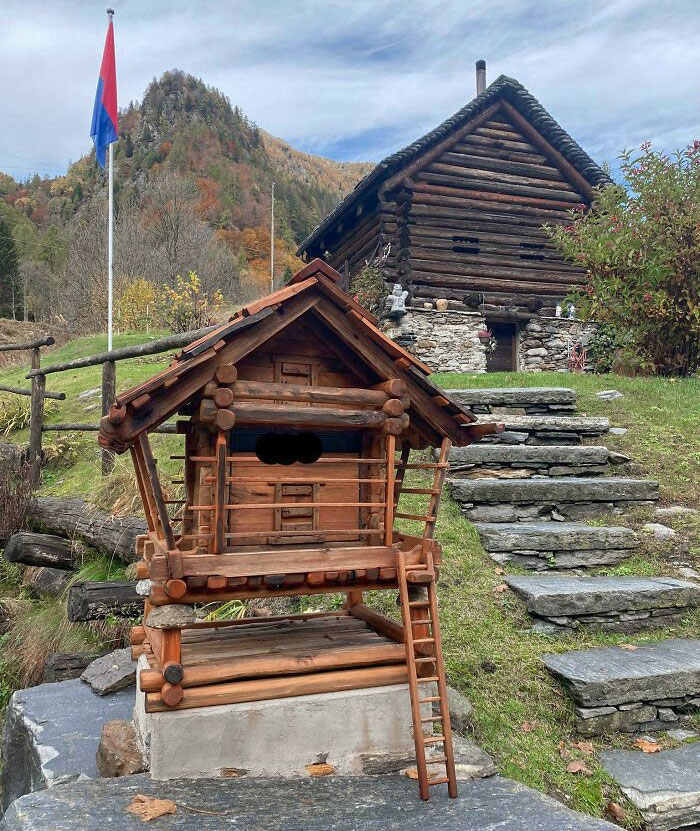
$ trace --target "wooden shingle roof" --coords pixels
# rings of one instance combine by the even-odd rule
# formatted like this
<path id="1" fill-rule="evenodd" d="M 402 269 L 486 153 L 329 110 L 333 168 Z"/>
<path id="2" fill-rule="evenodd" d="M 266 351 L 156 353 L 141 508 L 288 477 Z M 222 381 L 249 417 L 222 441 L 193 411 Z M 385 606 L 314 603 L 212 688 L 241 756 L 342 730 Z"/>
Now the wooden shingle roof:
<path id="1" fill-rule="evenodd" d="M 428 444 L 436 437 L 448 436 L 456 445 L 468 444 L 485 431 L 481 425 L 469 427 L 476 420 L 472 413 L 447 395 L 429 380 L 431 369 L 393 341 L 379 329 L 377 320 L 350 296 L 335 285 L 341 276 L 324 261 L 315 260 L 297 274 L 284 288 L 243 308 L 226 323 L 184 348 L 167 368 L 141 384 L 118 395 L 110 413 L 101 420 L 99 439 L 100 445 L 121 452 L 129 448 L 140 433 L 152 430 L 179 410 L 213 378 L 220 365 L 239 361 L 298 318 L 310 311 L 321 318 L 327 329 L 350 347 L 359 362 L 366 364 L 382 380 L 397 377 L 406 382 L 411 400 L 409 415 L 413 411 L 421 424 L 430 425 L 422 435 Z"/>

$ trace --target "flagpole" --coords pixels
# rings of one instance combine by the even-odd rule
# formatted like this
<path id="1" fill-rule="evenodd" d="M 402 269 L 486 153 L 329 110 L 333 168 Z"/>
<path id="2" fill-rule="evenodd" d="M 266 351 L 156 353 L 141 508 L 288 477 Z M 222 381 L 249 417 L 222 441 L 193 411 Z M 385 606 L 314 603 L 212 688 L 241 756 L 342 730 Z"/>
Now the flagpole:
<path id="1" fill-rule="evenodd" d="M 113 143 L 110 143 L 108 151 L 109 155 L 108 194 L 108 345 L 108 351 L 112 351 L 113 321 Z"/>
<path id="2" fill-rule="evenodd" d="M 113 323 L 113 143 L 110 143 L 108 149 L 109 161 L 108 184 L 108 351 L 112 351 Z M 109 21 L 112 22 L 114 11 L 108 7 L 107 12 Z"/>

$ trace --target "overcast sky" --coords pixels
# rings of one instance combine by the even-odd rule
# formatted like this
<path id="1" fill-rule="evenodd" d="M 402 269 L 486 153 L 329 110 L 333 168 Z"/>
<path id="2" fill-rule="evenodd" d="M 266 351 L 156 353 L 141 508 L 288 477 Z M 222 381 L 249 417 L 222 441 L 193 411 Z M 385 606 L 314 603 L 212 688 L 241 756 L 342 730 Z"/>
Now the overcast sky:
<path id="1" fill-rule="evenodd" d="M 521 81 L 596 160 L 613 164 L 620 149 L 648 140 L 670 151 L 700 137 L 700 0 L 341 0 L 114 0 L 119 105 L 141 98 L 147 83 L 167 69 L 180 68 L 219 88 L 255 122 L 298 148 L 340 160 L 378 160 L 426 132 L 474 97 L 474 60 L 485 57 L 489 82 L 503 72 Z M 105 3 L 92 0 L 0 0 L 0 168 L 20 179 L 33 172 L 57 174 L 91 148 L 88 133 L 106 26 Z"/>

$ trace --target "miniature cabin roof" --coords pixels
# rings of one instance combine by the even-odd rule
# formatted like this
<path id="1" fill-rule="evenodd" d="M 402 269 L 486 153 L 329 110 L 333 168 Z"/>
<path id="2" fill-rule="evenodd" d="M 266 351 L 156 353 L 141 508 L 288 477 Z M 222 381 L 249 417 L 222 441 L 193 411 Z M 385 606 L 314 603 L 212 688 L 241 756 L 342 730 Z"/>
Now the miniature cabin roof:
<path id="1" fill-rule="evenodd" d="M 449 118 L 414 142 L 388 156 L 376 165 L 298 247 L 298 255 L 310 251 L 341 218 L 378 190 L 380 186 L 433 147 L 449 137 L 452 133 L 465 127 L 485 110 L 501 102 L 515 110 L 561 157 L 583 180 L 589 193 L 594 187 L 607 185 L 612 181 L 605 172 L 558 123 L 532 94 L 516 79 L 501 75 L 482 92 Z"/>
<path id="2" fill-rule="evenodd" d="M 377 319 L 337 285 L 340 275 L 324 261 L 315 259 L 295 275 L 285 287 L 241 309 L 226 323 L 182 349 L 168 368 L 118 396 L 108 415 L 102 418 L 98 440 L 100 445 L 120 453 L 128 450 L 142 432 L 150 432 L 185 406 L 213 378 L 219 366 L 236 363 L 305 315 L 311 315 L 322 324 L 328 337 L 337 339 L 350 359 L 348 366 L 356 372 L 360 369 L 376 384 L 397 377 L 406 383 L 411 403 L 408 413 L 412 423 L 408 438 L 412 446 L 435 446 L 445 436 L 458 446 L 469 444 L 484 432 L 484 425 L 477 425 L 475 416 L 430 381 L 431 369 L 393 341 L 379 329 Z"/>

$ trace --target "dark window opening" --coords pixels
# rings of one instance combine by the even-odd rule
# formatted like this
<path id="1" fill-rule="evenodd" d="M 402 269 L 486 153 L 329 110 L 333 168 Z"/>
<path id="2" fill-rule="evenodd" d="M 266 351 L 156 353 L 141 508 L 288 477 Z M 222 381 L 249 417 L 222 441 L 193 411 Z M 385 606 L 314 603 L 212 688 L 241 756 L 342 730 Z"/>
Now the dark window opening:
<path id="1" fill-rule="evenodd" d="M 479 237 L 474 237 L 454 235 L 452 236 L 453 242 L 462 244 L 452 245 L 452 251 L 456 253 L 478 254 L 480 249 L 478 245 L 479 241 Z"/>
<path id="2" fill-rule="evenodd" d="M 544 253 L 538 253 L 544 251 L 544 244 L 529 243 L 521 242 L 519 247 L 526 250 L 520 252 L 520 258 L 526 260 L 544 260 Z"/>
<path id="3" fill-rule="evenodd" d="M 320 437 L 314 433 L 306 431 L 298 433 L 270 432 L 260 436 L 255 443 L 255 454 L 263 464 L 288 466 L 298 462 L 302 464 L 312 464 L 319 459 L 323 451 L 323 443 Z"/>

